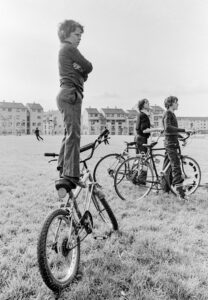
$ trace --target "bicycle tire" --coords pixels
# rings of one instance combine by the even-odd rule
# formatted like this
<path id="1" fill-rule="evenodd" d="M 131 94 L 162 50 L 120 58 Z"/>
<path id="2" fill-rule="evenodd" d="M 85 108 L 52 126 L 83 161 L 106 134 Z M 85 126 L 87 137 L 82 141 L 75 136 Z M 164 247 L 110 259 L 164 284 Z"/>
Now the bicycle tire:
<path id="1" fill-rule="evenodd" d="M 151 164 L 147 161 L 142 158 L 132 157 L 127 159 L 119 166 L 115 175 L 114 184 L 115 190 L 120 199 L 125 200 L 131 198 L 139 200 L 148 195 L 151 189 L 154 182 L 153 170 Z M 139 169 L 143 170 L 145 168 L 146 170 L 146 179 L 143 179 L 143 183 L 139 178 Z M 118 178 L 121 174 L 123 178 L 122 181 Z"/>
<path id="2" fill-rule="evenodd" d="M 117 169 L 121 162 L 121 160 L 123 161 L 125 160 L 123 156 L 120 154 L 116 153 L 112 153 L 107 155 L 106 155 L 99 160 L 95 166 L 94 170 L 93 171 L 93 180 L 97 182 L 98 182 L 99 185 L 105 188 L 108 188 L 110 182 L 113 182 L 113 180 L 112 180 L 109 182 L 108 178 L 113 179 L 114 179 L 115 174 Z"/>
<path id="3" fill-rule="evenodd" d="M 48 287 L 50 289 L 55 292 L 58 292 L 65 288 L 72 282 L 76 275 L 78 271 L 80 259 L 80 239 L 76 234 L 75 225 L 72 222 L 72 230 L 75 234 L 74 236 L 75 244 L 71 245 L 72 249 L 71 250 L 67 248 L 68 241 L 68 237 L 66 233 L 60 230 L 61 223 L 65 222 L 66 226 L 67 232 L 69 231 L 69 226 L 70 218 L 69 213 L 65 210 L 61 209 L 57 209 L 50 214 L 46 219 L 43 225 L 39 236 L 37 248 L 37 252 L 38 264 L 41 276 L 44 282 Z M 57 231 L 56 236 L 61 232 L 60 241 L 58 240 L 50 245 L 49 251 L 51 247 L 52 253 L 52 259 L 53 260 L 49 261 L 49 252 L 47 247 L 47 243 L 49 236 L 49 230 L 56 218 L 59 224 L 59 233 L 55 224 L 55 228 Z M 63 263 L 58 260 L 60 255 L 64 256 L 63 261 L 68 263 L 69 255 L 73 255 L 72 256 L 70 263 L 66 270 L 66 274 L 64 277 L 64 270 L 59 270 Z M 57 271 L 57 277 L 63 273 L 63 279 L 57 278 L 55 277 Z"/>
<path id="4" fill-rule="evenodd" d="M 108 221 L 109 219 L 110 223 L 110 231 L 117 231 L 118 229 L 118 223 L 116 218 L 110 206 L 106 200 L 104 194 L 99 188 L 95 187 L 93 192 L 92 195 L 92 200 L 97 211 L 100 217 L 104 223 L 108 223 Z M 105 219 L 107 215 L 108 220 Z"/>
<path id="5" fill-rule="evenodd" d="M 152 159 L 154 160 L 156 169 L 157 170 L 158 178 L 157 178 L 154 170 L 154 184 L 152 184 L 156 186 L 155 190 L 162 190 L 167 192 L 171 191 L 170 181 L 168 176 L 169 176 L 169 173 L 166 173 L 166 175 L 162 175 L 163 167 L 164 163 L 165 155 L 159 153 L 157 154 L 153 154 L 151 160 L 151 157 L 148 157 L 147 160 L 150 164 L 152 163 Z M 152 166 L 153 170 L 155 169 Z M 152 188 L 153 190 L 153 187 Z"/>
<path id="6" fill-rule="evenodd" d="M 196 160 L 186 155 L 185 156 L 181 156 L 181 167 L 182 175 L 184 178 L 183 187 L 184 185 L 185 194 L 188 196 L 194 193 L 197 189 L 200 184 L 201 180 L 201 170 L 199 165 Z M 175 187 L 169 183 L 172 192 L 176 195 L 177 193 Z M 168 171 L 170 175 L 171 169 L 171 168 L 170 167 Z M 167 177 L 169 180 L 169 176 L 167 172 Z"/>

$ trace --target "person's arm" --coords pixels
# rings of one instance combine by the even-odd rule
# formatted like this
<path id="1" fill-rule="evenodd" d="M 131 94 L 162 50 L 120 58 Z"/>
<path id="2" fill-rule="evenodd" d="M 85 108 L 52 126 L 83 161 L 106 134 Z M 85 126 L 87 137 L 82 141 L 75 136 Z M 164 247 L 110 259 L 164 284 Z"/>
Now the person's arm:
<path id="1" fill-rule="evenodd" d="M 75 64 L 76 64 L 77 68 L 81 72 L 84 74 L 89 74 L 92 70 L 93 68 L 91 63 L 86 59 L 84 57 L 79 51 L 78 49 L 72 46 L 69 48 L 70 54 L 70 55 Z"/>
<path id="2" fill-rule="evenodd" d="M 140 114 L 139 112 L 137 116 L 136 127 L 136 128 L 137 133 L 140 127 Z"/>
<path id="3" fill-rule="evenodd" d="M 172 133 L 172 134 L 180 132 L 185 132 L 185 129 L 177 127 L 172 124 L 173 122 L 173 116 L 169 113 L 167 113 L 164 118 L 164 128 L 167 133 Z"/>
<path id="4" fill-rule="evenodd" d="M 81 73 L 84 79 L 85 82 L 88 78 L 88 74 L 86 73 L 84 73 L 83 68 L 82 70 L 81 66 L 76 63 L 73 63 L 73 68 Z"/>
<path id="5" fill-rule="evenodd" d="M 148 116 L 144 114 L 142 117 L 141 126 L 140 124 L 140 129 L 141 129 L 143 133 L 149 133 L 145 131 L 148 130 L 149 130 L 151 126 L 149 117 Z"/>
<path id="6" fill-rule="evenodd" d="M 163 130 L 163 128 L 148 128 L 142 131 L 145 133 L 158 132 L 162 132 Z"/>

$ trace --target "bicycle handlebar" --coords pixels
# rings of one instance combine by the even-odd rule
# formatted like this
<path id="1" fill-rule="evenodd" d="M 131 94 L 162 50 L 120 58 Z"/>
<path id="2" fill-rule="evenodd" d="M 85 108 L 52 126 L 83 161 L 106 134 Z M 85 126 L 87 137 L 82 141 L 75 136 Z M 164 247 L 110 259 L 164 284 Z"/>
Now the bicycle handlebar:
<path id="1" fill-rule="evenodd" d="M 84 148 L 82 152 L 86 150 L 87 150 L 91 149 L 91 153 L 87 159 L 90 159 L 92 156 L 96 147 L 98 146 L 97 143 L 99 144 L 103 142 L 106 144 L 109 144 L 108 139 L 110 139 L 110 137 L 108 137 L 109 133 L 110 133 L 108 129 L 105 129 L 98 137 L 94 142 L 88 145 L 83 147 Z M 55 157 L 59 156 L 59 154 L 53 153 L 44 153 L 44 156 L 49 157 Z M 103 136 L 104 138 L 102 141 Z"/>
<path id="2" fill-rule="evenodd" d="M 53 153 L 44 153 L 44 156 L 49 157 L 54 157 L 59 156 L 59 154 Z"/>
<path id="3" fill-rule="evenodd" d="M 196 131 L 187 131 L 189 132 L 184 132 L 186 135 L 186 137 L 183 137 L 181 136 L 177 139 L 182 142 L 182 146 L 185 147 L 187 144 L 187 139 L 191 137 L 189 136 L 196 134 Z"/>
<path id="4" fill-rule="evenodd" d="M 184 132 L 186 135 L 186 137 L 183 137 L 181 135 L 178 139 L 183 142 L 185 142 L 190 136 L 195 134 L 197 132 L 193 131 L 192 132 L 190 131 L 191 132 L 187 131 L 189 132 Z"/>

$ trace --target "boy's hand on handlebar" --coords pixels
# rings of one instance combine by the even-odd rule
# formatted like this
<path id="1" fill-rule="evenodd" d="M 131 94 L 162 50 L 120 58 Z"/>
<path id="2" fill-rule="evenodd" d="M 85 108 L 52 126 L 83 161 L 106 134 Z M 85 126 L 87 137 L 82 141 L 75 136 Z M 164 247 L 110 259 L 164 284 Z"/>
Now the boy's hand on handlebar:
<path id="1" fill-rule="evenodd" d="M 185 134 L 186 133 L 190 135 L 194 134 L 196 132 L 193 130 L 185 130 Z"/>

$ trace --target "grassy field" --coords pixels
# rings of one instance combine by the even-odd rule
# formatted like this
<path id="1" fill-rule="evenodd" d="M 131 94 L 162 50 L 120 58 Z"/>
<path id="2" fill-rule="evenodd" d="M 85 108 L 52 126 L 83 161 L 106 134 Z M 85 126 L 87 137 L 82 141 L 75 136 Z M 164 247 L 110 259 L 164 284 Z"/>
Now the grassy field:
<path id="1" fill-rule="evenodd" d="M 111 186 L 107 192 L 109 196 L 108 200 L 117 218 L 119 225 L 119 232 L 106 241 L 95 241 L 89 236 L 81 247 L 81 264 L 79 273 L 75 282 L 57 298 L 44 284 L 38 271 L 36 249 L 38 236 L 43 222 L 48 213 L 58 207 L 54 181 L 58 175 L 56 171 L 56 162 L 48 164 L 47 158 L 43 157 L 43 152 L 58 152 L 61 140 L 60 136 L 46 136 L 44 142 L 38 142 L 34 136 L 0 136 L 0 151 L 1 169 L 0 192 L 0 209 L 1 213 L 0 224 L 0 300 L 30 300 L 34 299 L 43 300 L 55 299 L 90 300 L 136 300 L 179 299 L 183 300 L 194 299 L 208 299 L 208 197 L 206 188 L 200 187 L 187 203 L 181 203 L 174 196 L 156 195 L 152 193 L 146 198 L 140 201 L 130 199 L 123 201 L 118 198 Z M 208 138 L 195 138 L 183 151 L 195 158 L 200 164 L 202 172 L 202 183 L 208 182 Z M 102 144 L 97 150 L 90 164 L 92 168 L 101 156 L 112 152 L 121 152 L 124 147 L 123 140 L 131 141 L 133 137 L 113 136 L 108 146 Z M 88 143 L 94 140 L 94 136 L 82 136 L 82 144 Z"/>

